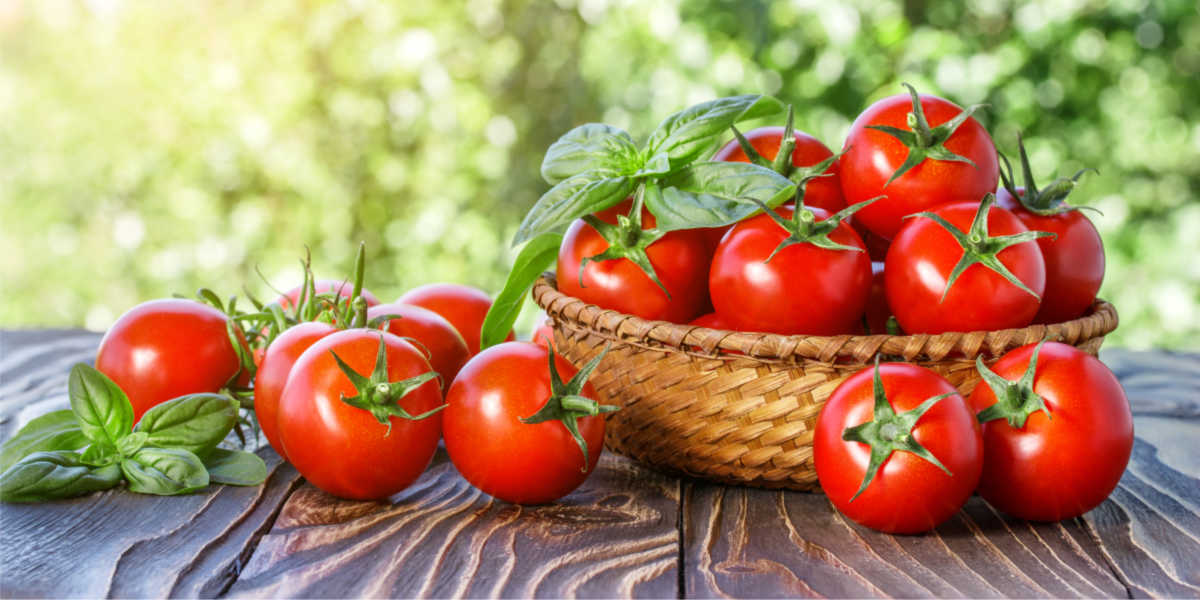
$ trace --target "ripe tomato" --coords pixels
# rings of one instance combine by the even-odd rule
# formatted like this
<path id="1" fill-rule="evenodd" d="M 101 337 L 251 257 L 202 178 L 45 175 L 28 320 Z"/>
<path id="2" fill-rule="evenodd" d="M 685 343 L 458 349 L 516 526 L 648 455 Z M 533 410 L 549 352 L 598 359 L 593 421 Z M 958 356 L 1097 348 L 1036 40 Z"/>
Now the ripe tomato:
<path id="1" fill-rule="evenodd" d="M 288 376 L 297 360 L 303 352 L 319 340 L 340 330 L 333 325 L 321 322 L 304 322 L 290 327 L 274 339 L 266 350 L 256 377 L 254 389 L 254 408 L 259 425 L 271 446 L 283 459 L 288 460 L 279 433 L 277 422 L 280 402 Z"/>
<path id="2" fill-rule="evenodd" d="M 926 368 L 904 363 L 888 363 L 864 369 L 846 379 L 834 391 L 818 416 L 813 442 L 815 467 L 821 485 L 833 505 L 848 518 L 867 527 L 890 533 L 918 533 L 938 526 L 961 508 L 977 486 L 983 464 L 983 445 L 979 426 L 967 404 L 948 381 Z"/>
<path id="3" fill-rule="evenodd" d="M 854 331 L 863 312 L 871 282 L 871 263 L 861 240 L 848 224 L 840 221 L 827 236 L 832 242 L 859 250 L 822 248 L 810 242 L 794 243 L 776 251 L 790 234 L 767 214 L 760 214 L 739 223 L 726 235 L 713 258 L 708 280 L 714 311 L 737 330 L 789 334 L 833 335 Z M 819 208 L 807 208 L 817 225 L 829 218 L 829 213 Z M 792 219 L 794 209 L 788 204 L 776 210 L 781 218 Z"/>
<path id="4" fill-rule="evenodd" d="M 554 346 L 554 342 L 553 327 L 548 323 L 536 328 L 531 338 L 531 341 L 536 344 L 548 349 Z"/>
<path id="5" fill-rule="evenodd" d="M 990 373 L 979 363 L 985 378 L 970 395 L 970 402 L 983 424 L 984 466 L 978 492 L 999 510 L 1019 518 L 1037 521 L 1057 521 L 1077 517 L 1101 504 L 1117 485 L 1128 463 L 1133 443 L 1133 423 L 1129 404 L 1117 378 L 1098 359 L 1067 344 L 1047 342 L 1038 351 L 1036 343 L 1012 350 L 993 365 Z M 1031 372 L 1028 368 L 1032 359 L 1035 365 Z"/>
<path id="6" fill-rule="evenodd" d="M 1074 210 L 1043 216 L 1027 209 L 1002 186 L 997 192 L 997 205 L 1009 210 L 1029 229 L 1055 233 L 1057 238 L 1040 238 L 1037 243 L 1044 257 L 1046 273 L 1046 284 L 1040 308 L 1034 318 L 1035 323 L 1056 323 L 1080 317 L 1092 304 L 1102 283 L 1105 270 L 1105 258 L 1102 240 L 1094 225 L 1081 211 Z"/>
<path id="7" fill-rule="evenodd" d="M 716 312 L 704 314 L 688 323 L 692 325 L 714 329 L 723 330 L 735 330 L 735 327 L 724 318 Z"/>
<path id="8" fill-rule="evenodd" d="M 851 219 L 851 225 L 863 241 L 865 246 L 872 261 L 884 261 L 890 244 L 890 240 L 884 238 L 873 232 L 865 227 L 859 222 Z"/>
<path id="9" fill-rule="evenodd" d="M 818 177 L 807 182 L 805 189 L 804 202 L 806 206 L 822 208 L 833 214 L 846 206 L 838 176 L 838 164 L 836 160 L 825 172 L 828 176 Z M 817 139 L 802 131 L 794 131 L 795 147 L 792 157 L 792 166 L 801 167 L 816 165 L 834 155 L 832 151 Z M 758 154 L 768 161 L 772 161 L 777 157 L 785 127 L 771 126 L 754 129 L 743 135 Z M 751 162 L 737 140 L 734 139 L 721 148 L 711 160 L 730 162 Z"/>
<path id="10" fill-rule="evenodd" d="M 398 303 L 376 305 L 367 311 L 368 320 L 385 315 L 397 315 L 401 318 L 388 320 L 385 329 L 398 336 L 415 340 L 414 345 L 425 353 L 433 369 L 443 377 L 443 390 L 448 388 L 450 383 L 471 355 L 465 340 L 450 322 L 440 315 L 430 310 L 418 306 Z"/>
<path id="11" fill-rule="evenodd" d="M 903 330 L 908 333 L 941 333 L 951 331 L 963 332 L 1024 327 L 1031 322 L 1039 307 L 1039 297 L 1045 286 L 1045 265 L 1037 244 L 1031 242 L 1037 234 L 1031 232 L 1009 211 L 991 205 L 991 196 L 983 203 L 957 203 L 936 208 L 932 213 L 957 228 L 961 236 L 953 233 L 931 218 L 920 216 L 909 219 L 890 246 L 885 265 L 885 286 L 888 303 Z M 1028 289 L 1023 289 L 1001 274 L 983 264 L 971 264 L 950 284 L 951 276 L 968 246 L 972 252 L 991 254 Z M 1024 239 L 995 253 L 995 247 Z M 1006 241 L 991 236 L 1018 236 Z M 986 219 L 975 219 L 979 212 L 986 214 Z"/>
<path id="12" fill-rule="evenodd" d="M 351 281 L 320 279 L 314 282 L 315 293 L 320 294 L 330 292 L 335 292 L 343 298 L 348 298 L 353 294 L 354 282 Z M 290 310 L 299 299 L 302 289 L 302 284 L 288 291 L 275 300 L 284 310 Z M 360 293 L 369 306 L 375 306 L 381 302 L 367 289 L 363 288 Z"/>
<path id="13" fill-rule="evenodd" d="M 491 298 L 483 291 L 466 285 L 447 283 L 434 283 L 417 287 L 404 294 L 395 302 L 414 305 L 431 310 L 448 320 L 463 337 L 472 355 L 479 352 L 481 330 L 483 322 L 492 304 Z M 511 331 L 505 341 L 515 340 L 515 336 Z"/>
<path id="14" fill-rule="evenodd" d="M 647 319 L 686 323 L 703 312 L 708 302 L 705 280 L 712 252 L 703 230 L 684 230 L 669 232 L 645 248 L 646 256 L 670 296 L 662 290 L 636 263 L 624 258 L 590 262 L 584 267 L 581 287 L 580 268 L 583 259 L 601 254 L 609 248 L 609 243 L 592 227 L 580 218 L 570 225 L 561 244 L 557 262 L 557 282 L 561 292 L 601 307 Z M 629 199 L 596 215 L 603 223 L 616 224 L 618 215 L 628 214 L 632 204 Z M 652 229 L 656 224 L 656 219 L 648 210 L 642 209 L 643 229 Z"/>
<path id="15" fill-rule="evenodd" d="M 999 173 L 997 157 L 993 142 L 984 127 L 970 116 L 950 133 L 941 127 L 964 111 L 956 105 L 936 96 L 920 95 L 919 103 L 914 101 L 915 93 L 899 94 L 877 101 L 857 117 L 848 132 L 840 165 L 839 179 L 846 203 L 851 205 L 883 194 L 887 197 L 854 215 L 865 227 L 887 239 L 893 238 L 901 227 L 904 216 L 932 208 L 941 204 L 970 201 L 978 203 L 983 196 L 996 189 Z M 906 135 L 945 142 L 922 148 L 920 141 L 914 140 L 918 147 L 912 155 L 913 159 L 925 156 L 923 160 L 889 182 L 914 150 L 891 134 L 870 127 L 874 126 L 897 128 Z M 914 112 L 914 103 L 921 107 L 924 118 L 917 121 L 917 135 L 908 123 L 910 112 Z M 968 159 L 975 164 L 948 159 L 953 155 Z"/>
<path id="16" fill-rule="evenodd" d="M 160 299 L 142 303 L 130 309 L 117 320 L 101 340 L 96 359 L 96 368 L 114 381 L 128 396 L 133 408 L 135 423 L 149 408 L 168 400 L 188 393 L 216 393 L 239 372 L 240 362 L 226 330 L 228 317 L 216 308 L 193 301 L 181 299 Z"/>
<path id="17" fill-rule="evenodd" d="M 418 349 L 392 333 L 364 329 L 352 329 L 334 333 L 320 339 L 301 354 L 292 369 L 282 395 L 277 419 L 280 437 L 289 460 L 309 482 L 328 493 L 347 499 L 373 500 L 385 498 L 407 487 L 423 472 L 436 450 L 440 433 L 440 416 L 436 413 L 418 421 L 396 416 L 401 408 L 411 415 L 424 415 L 441 405 L 442 395 L 430 365 Z M 359 386 L 339 367 L 334 354 L 363 380 Z M 382 364 L 378 362 L 381 343 L 386 351 Z M 386 395 L 379 388 L 389 381 Z M 370 410 L 351 404 L 356 401 Z"/>
<path id="18" fill-rule="evenodd" d="M 529 424 L 520 421 L 542 411 L 555 393 L 548 365 L 550 356 L 546 348 L 526 341 L 498 344 L 483 351 L 468 362 L 450 388 L 443 417 L 446 450 L 457 469 L 476 488 L 505 501 L 522 504 L 543 504 L 564 496 L 579 486 L 594 469 L 601 453 L 605 427 L 604 417 L 575 415 L 578 431 L 587 448 L 586 456 L 564 422 L 552 420 Z M 597 397 L 594 388 L 577 377 L 576 369 L 562 357 L 554 356 L 554 364 L 562 380 L 571 379 L 578 389 L 575 394 L 590 398 Z M 585 367 L 583 377 L 591 371 Z"/>

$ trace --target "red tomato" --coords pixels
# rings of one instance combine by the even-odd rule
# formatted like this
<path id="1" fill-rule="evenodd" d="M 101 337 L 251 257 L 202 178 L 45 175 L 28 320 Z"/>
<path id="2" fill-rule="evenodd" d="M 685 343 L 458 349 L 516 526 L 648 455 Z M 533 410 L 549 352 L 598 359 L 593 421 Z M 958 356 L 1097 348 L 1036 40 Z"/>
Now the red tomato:
<path id="1" fill-rule="evenodd" d="M 134 307 L 121 316 L 106 333 L 99 345 L 95 367 L 114 381 L 128 396 L 133 408 L 135 423 L 151 407 L 176 397 L 193 393 L 216 393 L 239 372 L 240 362 L 226 330 L 228 317 L 216 308 L 190 300 L 178 299 L 161 299 L 145 302 Z"/>
<path id="2" fill-rule="evenodd" d="M 419 306 L 439 314 L 448 320 L 458 331 L 466 342 L 472 355 L 479 352 L 481 330 L 483 322 L 492 304 L 491 298 L 483 291 L 466 285 L 447 283 L 434 283 L 417 287 L 404 294 L 395 302 Z M 512 341 L 516 337 L 511 331 L 505 341 Z"/>
<path id="3" fill-rule="evenodd" d="M 533 343 L 513 342 L 494 346 L 482 352 L 468 362 L 450 388 L 443 417 L 446 450 L 457 469 L 473 486 L 499 499 L 518 504 L 543 504 L 564 496 L 579 486 L 594 469 L 601 453 L 605 427 L 603 415 L 578 418 L 578 430 L 588 446 L 586 461 L 580 447 L 561 420 L 527 424 L 519 420 L 538 413 L 551 397 L 552 388 L 548 365 L 548 350 Z M 575 368 L 563 358 L 555 356 L 556 369 L 564 381 L 576 374 Z M 584 383 L 581 395 L 595 399 L 596 393 L 590 383 Z"/>
<path id="4" fill-rule="evenodd" d="M 600 254 L 609 248 L 608 242 L 582 219 L 578 219 L 568 228 L 559 251 L 557 263 L 557 282 L 561 292 L 601 307 L 647 319 L 685 323 L 702 313 L 708 302 L 705 277 L 712 254 L 703 230 L 682 230 L 668 233 L 647 247 L 646 254 L 657 275 L 669 293 L 670 297 L 636 264 L 625 258 L 590 262 L 583 270 L 583 287 L 580 286 L 580 267 L 582 259 Z M 627 200 L 595 215 L 606 223 L 616 224 L 618 215 L 629 213 L 631 201 Z M 656 218 L 644 208 L 642 226 L 647 230 L 656 226 Z"/>
<path id="5" fill-rule="evenodd" d="M 1081 211 L 1072 210 L 1049 216 L 1039 215 L 1025 208 L 1002 187 L 997 192 L 997 205 L 1012 211 L 1028 229 L 1056 233 L 1056 238 L 1040 238 L 1038 244 L 1044 258 L 1046 273 L 1046 284 L 1040 308 L 1034 319 L 1034 323 L 1056 323 L 1080 317 L 1092 304 L 1102 283 L 1105 270 L 1105 258 L 1102 240 L 1094 225 Z"/>
<path id="6" fill-rule="evenodd" d="M 963 244 L 941 225 L 926 217 L 913 217 L 901 230 L 890 246 L 885 265 L 885 286 L 888 303 L 903 330 L 908 333 L 941 333 L 951 331 L 963 332 L 1025 327 L 1031 322 L 1039 307 L 1039 296 L 1045 288 L 1045 265 L 1037 244 L 1028 242 L 1011 245 L 996 254 L 998 260 L 1034 293 L 1023 290 L 998 273 L 981 264 L 968 266 L 946 292 L 949 275 L 964 254 Z M 1011 212 L 992 205 L 987 212 L 987 231 L 993 236 L 1018 234 L 1029 231 Z M 980 203 L 958 203 L 937 208 L 932 212 L 965 233 L 970 230 L 974 216 L 981 207 Z"/>
<path id="7" fill-rule="evenodd" d="M 721 330 L 735 330 L 731 323 L 717 313 L 714 312 L 705 314 L 691 321 L 689 324 L 702 327 Z"/>
<path id="8" fill-rule="evenodd" d="M 889 240 L 882 237 L 863 226 L 860 222 L 851 219 L 850 222 L 855 231 L 863 241 L 865 246 L 872 261 L 884 261 L 890 244 Z"/>
<path id="9" fill-rule="evenodd" d="M 972 117 L 968 118 L 944 142 L 945 150 L 974 161 L 974 166 L 966 162 L 928 158 L 888 183 L 893 174 L 904 164 L 911 150 L 897 138 L 868 126 L 888 126 L 911 132 L 907 115 L 914 110 L 911 94 L 898 94 L 875 102 L 854 121 L 847 136 L 843 154 L 840 158 L 840 182 L 846 204 L 851 205 L 883 194 L 887 197 L 857 212 L 853 218 L 872 231 L 887 239 L 893 238 L 901 227 L 904 216 L 952 202 L 976 202 L 996 188 L 999 174 L 997 157 L 993 142 L 985 129 Z M 920 95 L 920 102 L 929 125 L 936 128 L 960 114 L 963 109 L 944 99 L 929 95 Z"/>
<path id="10" fill-rule="evenodd" d="M 385 315 L 397 315 L 401 318 L 387 321 L 386 330 L 401 337 L 415 339 L 415 345 L 426 355 L 433 369 L 443 377 L 443 390 L 447 388 L 471 354 L 464 339 L 451 323 L 440 315 L 432 311 L 418 306 L 398 303 L 376 305 L 367 310 L 368 320 Z"/>
<path id="11" fill-rule="evenodd" d="M 873 275 L 865 311 L 866 324 L 871 335 L 880 335 L 887 334 L 887 322 L 892 314 L 887 302 L 884 277 L 885 269 L 885 263 L 876 261 L 871 263 Z"/>
<path id="12" fill-rule="evenodd" d="M 828 238 L 838 244 L 858 248 L 862 251 L 821 248 L 811 243 L 796 243 L 783 248 L 767 261 L 789 234 L 766 214 L 760 214 L 739 223 L 726 235 L 713 258 L 708 280 L 714 311 L 737 330 L 791 334 L 833 335 L 855 331 L 866 303 L 871 281 L 871 263 L 861 240 L 847 223 L 839 223 Z M 818 208 L 809 208 L 818 223 L 829 217 L 827 212 Z M 783 219 L 792 219 L 793 209 L 786 205 L 776 210 Z"/>
<path id="13" fill-rule="evenodd" d="M 353 294 L 354 282 L 339 280 L 320 279 L 314 282 L 315 292 L 319 294 L 330 292 L 337 292 L 341 297 L 348 298 Z M 286 310 L 291 309 L 298 300 L 302 291 L 302 285 L 293 288 L 276 299 L 277 303 Z M 381 302 L 367 289 L 363 288 L 360 293 L 369 306 L 375 306 Z"/>
<path id="14" fill-rule="evenodd" d="M 531 341 L 542 347 L 549 349 L 554 346 L 554 336 L 553 327 L 548 323 L 536 328 L 531 338 Z"/>
<path id="15" fill-rule="evenodd" d="M 303 352 L 323 337 L 339 331 L 335 326 L 320 322 L 304 322 L 290 327 L 274 339 L 266 350 L 256 377 L 254 392 L 254 408 L 259 425 L 270 444 L 283 459 L 288 460 L 280 437 L 277 422 L 280 402 L 288 376 L 297 360 Z"/>
<path id="16" fill-rule="evenodd" d="M 973 413 L 951 384 L 933 371 L 907 363 L 886 363 L 878 366 L 884 394 L 885 413 L 875 404 L 874 367 L 865 368 L 847 379 L 836 388 L 818 416 L 813 442 L 815 467 L 821 485 L 833 505 L 848 518 L 865 526 L 885 532 L 909 534 L 933 529 L 959 510 L 974 491 L 983 466 L 983 446 L 980 429 Z M 873 421 L 879 424 L 874 445 L 842 438 L 853 429 Z M 890 447 L 914 442 L 931 454 L 946 470 L 912 451 L 897 449 L 888 453 Z M 882 462 L 864 489 L 873 450 L 882 455 Z M 945 394 L 950 394 L 928 405 L 927 401 Z M 903 419 L 917 417 L 914 424 Z M 856 437 L 872 437 L 865 432 Z"/>
<path id="17" fill-rule="evenodd" d="M 833 213 L 840 210 L 846 206 L 838 176 L 838 164 L 836 160 L 825 172 L 828 176 L 818 177 L 807 182 L 805 186 L 804 205 L 811 207 L 818 207 Z M 792 166 L 801 167 L 816 165 L 834 155 L 832 151 L 820 141 L 804 132 L 795 130 L 794 135 L 796 142 L 792 157 Z M 778 154 L 785 128 L 776 126 L 756 128 L 743 135 L 758 154 L 768 161 L 773 161 Z M 714 161 L 737 162 L 751 162 L 735 138 L 721 148 L 713 158 Z"/>
<path id="18" fill-rule="evenodd" d="M 1018 518 L 1037 521 L 1057 521 L 1077 517 L 1101 504 L 1117 485 L 1127 465 L 1133 444 L 1133 423 L 1129 404 L 1118 380 L 1098 359 L 1069 345 L 1047 341 L 1038 352 L 1030 389 L 1021 390 L 1020 380 L 1025 373 L 1038 344 L 1025 345 L 1006 354 L 992 366 L 992 371 L 1005 381 L 1001 396 L 1006 400 L 990 414 L 982 413 L 979 418 L 998 417 L 983 424 L 984 466 L 978 492 L 999 510 Z M 969 399 L 976 412 L 997 405 L 997 395 L 987 381 L 978 384 Z"/>
<path id="19" fill-rule="evenodd" d="M 334 358 L 334 352 L 354 371 L 365 378 L 373 373 L 381 338 L 386 348 L 386 380 L 396 382 L 431 372 L 431 366 L 417 348 L 392 333 L 363 329 L 352 329 L 331 334 L 319 340 L 302 353 L 293 367 L 282 396 L 277 419 L 279 432 L 288 459 L 309 482 L 332 495 L 348 499 L 371 500 L 383 499 L 406 488 L 425 470 L 437 447 L 441 429 L 439 413 L 418 421 L 394 416 L 387 417 L 390 427 L 376 419 L 370 411 L 348 404 L 343 398 L 363 397 L 363 393 L 339 367 Z M 423 414 L 439 406 L 443 399 L 436 379 L 430 379 L 392 403 L 415 415 Z"/>

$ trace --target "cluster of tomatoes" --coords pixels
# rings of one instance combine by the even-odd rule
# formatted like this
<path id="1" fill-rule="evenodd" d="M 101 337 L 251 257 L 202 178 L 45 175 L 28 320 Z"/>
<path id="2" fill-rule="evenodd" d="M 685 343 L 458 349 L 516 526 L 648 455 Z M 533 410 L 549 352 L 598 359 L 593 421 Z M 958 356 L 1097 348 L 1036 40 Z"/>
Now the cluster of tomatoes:
<path id="1" fill-rule="evenodd" d="M 982 380 L 965 401 L 950 382 L 927 368 L 907 363 L 885 363 L 857 372 L 836 388 L 818 418 L 813 440 L 815 465 L 820 484 L 837 510 L 860 524 L 890 533 L 915 533 L 932 529 L 955 514 L 975 491 L 1002 512 L 1032 521 L 1057 521 L 1077 517 L 1099 505 L 1114 490 L 1128 463 L 1133 444 L 1133 425 L 1129 404 L 1116 377 L 1097 358 L 1063 343 L 1044 342 L 1013 349 L 989 368 L 977 360 Z"/>
<path id="2" fill-rule="evenodd" d="M 507 341 L 480 352 L 480 328 L 493 301 L 481 290 L 457 284 L 432 284 L 413 289 L 392 303 L 382 303 L 362 285 L 361 248 L 356 283 L 313 279 L 305 262 L 305 283 L 248 312 L 237 311 L 235 299 L 225 304 L 208 291 L 201 294 L 209 303 L 177 298 L 144 302 L 122 315 L 102 339 L 95 365 L 129 396 L 137 421 L 149 408 L 183 394 L 226 391 L 250 407 L 269 444 L 313 485 L 336 496 L 353 499 L 383 499 L 405 489 L 425 471 L 442 438 L 452 462 L 469 482 L 493 496 L 516 503 L 546 503 L 569 493 L 593 471 L 601 452 L 607 408 L 594 402 L 595 390 L 585 381 L 598 360 L 580 370 L 549 350 L 549 344 Z"/>
<path id="3" fill-rule="evenodd" d="M 1069 320 L 1083 315 L 1092 305 L 1104 274 L 1104 254 L 1100 236 L 1088 217 L 1063 202 L 1082 172 L 1037 190 L 1023 145 L 1020 149 L 1025 186 L 1016 188 L 1007 159 L 998 154 L 987 130 L 967 111 L 940 97 L 917 94 L 910 86 L 909 93 L 885 98 L 871 105 L 854 121 L 839 156 L 813 137 L 787 126 L 757 128 L 725 144 L 711 160 L 749 162 L 772 169 L 800 185 L 794 200 L 776 209 L 767 208 L 729 227 L 674 230 L 651 238 L 639 263 L 638 248 L 606 230 L 637 219 L 644 230 L 653 233 L 657 220 L 648 210 L 632 214 L 633 199 L 572 223 L 564 236 L 557 260 L 557 281 L 561 291 L 600 306 L 649 319 L 735 330 L 810 335 L 960 332 L 1011 328 Z"/>

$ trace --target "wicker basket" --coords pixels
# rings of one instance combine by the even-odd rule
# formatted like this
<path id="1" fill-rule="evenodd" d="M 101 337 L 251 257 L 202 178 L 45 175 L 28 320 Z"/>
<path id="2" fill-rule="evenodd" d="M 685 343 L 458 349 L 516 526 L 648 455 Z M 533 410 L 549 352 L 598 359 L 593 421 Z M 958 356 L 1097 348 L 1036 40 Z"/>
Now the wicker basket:
<path id="1" fill-rule="evenodd" d="M 1105 335 L 1117 328 L 1117 312 L 1112 305 L 1098 299 L 1085 316 L 1068 322 L 999 331 L 900 336 L 794 336 L 724 331 L 644 319 L 595 306 L 557 291 L 554 276 L 547 272 L 534 286 L 533 297 L 553 322 L 556 349 L 575 365 L 583 364 L 610 343 L 612 347 L 591 378 L 602 402 L 624 407 L 609 417 L 606 439 L 607 448 L 659 468 L 721 482 L 761 487 L 812 490 L 818 485 L 812 459 L 812 430 L 824 402 L 841 381 L 874 360 L 876 354 L 925 366 L 943 375 L 965 395 L 980 381 L 973 362 L 981 354 L 990 363 L 1009 350 L 1050 336 L 1096 355 Z"/>

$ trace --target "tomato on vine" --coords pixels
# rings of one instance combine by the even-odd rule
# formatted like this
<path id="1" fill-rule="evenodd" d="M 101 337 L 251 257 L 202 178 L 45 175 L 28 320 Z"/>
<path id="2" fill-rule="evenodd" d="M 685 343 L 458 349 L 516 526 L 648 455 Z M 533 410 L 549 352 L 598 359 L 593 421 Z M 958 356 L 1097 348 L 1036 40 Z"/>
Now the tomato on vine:
<path id="1" fill-rule="evenodd" d="M 821 487 L 837 510 L 857 523 L 883 532 L 909 534 L 930 530 L 951 517 L 964 505 L 978 483 L 984 460 L 980 427 L 963 398 L 947 380 L 930 370 L 910 363 L 877 363 L 849 377 L 835 389 L 818 416 L 813 442 L 814 462 Z"/>
<path id="2" fill-rule="evenodd" d="M 504 501 L 521 504 L 545 504 L 566 495 L 579 486 L 594 469 L 601 454 L 605 425 L 603 414 L 618 408 L 596 403 L 596 390 L 586 381 L 603 356 L 603 352 L 577 372 L 572 365 L 552 350 L 529 342 L 509 342 L 490 347 L 471 359 L 450 387 L 443 422 L 446 449 L 455 467 L 475 488 Z"/>
<path id="3" fill-rule="evenodd" d="M 993 205 L 994 197 L 989 193 L 983 202 L 950 204 L 912 216 L 891 244 L 885 263 L 884 278 L 888 304 L 902 329 L 908 333 L 964 332 L 1024 327 L 1030 323 L 1038 310 L 1046 278 L 1044 261 L 1035 239 L 1054 234 L 1028 230 L 1011 212 Z"/>
<path id="4" fill-rule="evenodd" d="M 983 379 L 969 398 L 983 428 L 984 464 L 978 492 L 992 505 L 1011 516 L 1034 521 L 1057 521 L 1077 517 L 1101 504 L 1116 487 L 1129 461 L 1133 444 L 1133 422 L 1129 405 L 1118 379 L 1098 359 L 1074 347 L 1054 341 L 1025 345 L 1002 356 L 990 369 L 979 359 L 976 365 Z"/>
<path id="5" fill-rule="evenodd" d="M 391 333 L 367 329 L 351 329 L 324 336 L 302 353 L 294 364 L 284 389 L 277 418 L 279 435 L 289 461 L 313 485 L 333 495 L 347 499 L 374 500 L 385 498 L 406 488 L 425 470 L 437 447 L 441 429 L 442 396 L 437 379 L 424 355 L 412 344 Z"/>
<path id="6" fill-rule="evenodd" d="M 1034 181 L 1030 164 L 1022 141 L 1017 138 L 1025 186 L 1016 188 L 1009 161 L 1001 155 L 1006 170 L 1001 172 L 1003 185 L 997 192 L 997 205 L 1012 211 L 1029 229 L 1054 233 L 1057 237 L 1038 239 L 1038 245 L 1043 255 L 1046 269 L 1046 285 L 1040 308 L 1034 318 L 1035 323 L 1057 323 L 1079 317 L 1093 304 L 1102 282 L 1105 270 L 1105 259 L 1103 243 L 1097 229 L 1078 207 L 1067 205 L 1065 200 L 1087 169 L 1080 170 L 1071 178 L 1061 177 L 1039 191 Z"/>
<path id="7" fill-rule="evenodd" d="M 965 110 L 938 96 L 918 95 L 913 87 L 904 83 L 910 93 L 891 96 L 871 104 L 851 125 L 839 163 L 839 179 L 846 203 L 852 204 L 882 195 L 886 198 L 856 215 L 855 220 L 887 240 L 893 238 L 901 228 L 903 217 L 944 204 L 960 202 L 979 202 L 984 195 L 995 190 L 998 179 L 998 160 L 992 139 L 982 125 L 970 115 L 982 105 L 971 106 Z"/>
<path id="8" fill-rule="evenodd" d="M 379 324 L 384 329 L 403 338 L 411 338 L 417 347 L 426 353 L 432 368 L 443 378 L 443 390 L 447 388 L 458 372 L 471 356 L 467 343 L 453 325 L 446 319 L 437 313 L 419 306 L 399 303 L 390 303 L 371 307 L 367 312 L 368 322 L 388 318 Z"/>
<path id="9" fill-rule="evenodd" d="M 354 283 L 344 280 L 316 279 L 306 293 L 306 284 L 299 285 L 280 295 L 275 302 L 286 310 L 296 307 L 303 297 L 313 298 L 317 295 L 326 294 L 335 294 L 349 301 L 353 297 Z M 376 296 L 366 289 L 361 289 L 360 294 L 369 306 L 374 306 L 381 303 Z"/>

